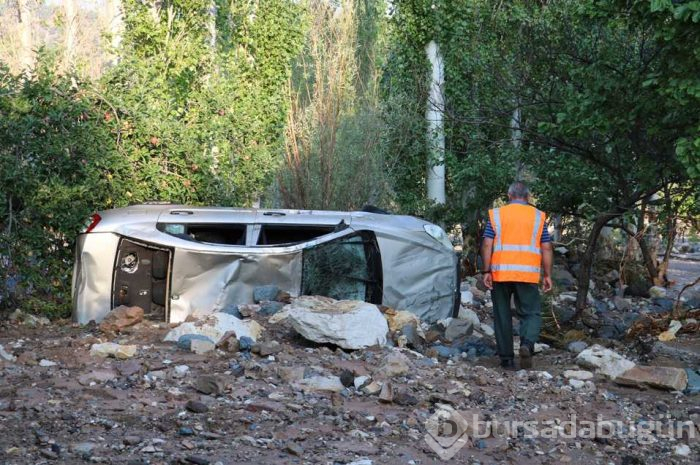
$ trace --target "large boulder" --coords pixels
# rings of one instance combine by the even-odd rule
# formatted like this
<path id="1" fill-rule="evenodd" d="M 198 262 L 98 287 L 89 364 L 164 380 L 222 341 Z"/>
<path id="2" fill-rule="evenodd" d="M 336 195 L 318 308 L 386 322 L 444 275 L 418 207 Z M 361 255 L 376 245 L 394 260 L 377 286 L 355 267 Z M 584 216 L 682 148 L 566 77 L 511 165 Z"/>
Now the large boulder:
<path id="1" fill-rule="evenodd" d="M 386 320 L 376 305 L 359 301 L 338 301 L 327 297 L 311 296 L 304 296 L 296 299 L 292 304 L 285 307 L 288 318 L 294 328 L 300 335 L 309 340 L 320 343 L 331 343 L 345 349 L 360 349 L 375 345 L 384 345 L 387 341 L 387 335 L 389 328 Z"/>
<path id="2" fill-rule="evenodd" d="M 127 327 L 135 325 L 142 321 L 144 317 L 144 311 L 141 307 L 135 306 L 130 307 L 122 305 L 110 311 L 100 324 L 100 331 L 107 332 L 118 333 Z"/>
<path id="3" fill-rule="evenodd" d="M 593 369 L 598 373 L 602 374 L 612 379 L 616 378 L 634 367 L 635 363 L 629 360 L 623 356 L 611 350 L 596 344 L 580 352 L 576 358 L 576 363 L 585 368 Z"/>
<path id="4" fill-rule="evenodd" d="M 255 320 L 241 320 L 229 314 L 217 312 L 193 322 L 185 322 L 174 328 L 166 334 L 164 341 L 170 341 L 177 342 L 184 335 L 197 334 L 208 337 L 215 344 L 219 342 L 225 336 L 227 332 L 233 331 L 238 339 L 245 336 L 250 338 L 254 341 L 261 336 L 263 328 Z"/>

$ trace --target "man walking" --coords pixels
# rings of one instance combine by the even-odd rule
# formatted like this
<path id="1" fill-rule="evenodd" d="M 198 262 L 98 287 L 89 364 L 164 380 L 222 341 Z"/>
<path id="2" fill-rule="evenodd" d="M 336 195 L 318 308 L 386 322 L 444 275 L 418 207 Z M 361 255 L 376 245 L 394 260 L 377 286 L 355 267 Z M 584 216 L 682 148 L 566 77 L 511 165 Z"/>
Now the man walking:
<path id="1" fill-rule="evenodd" d="M 494 315 L 494 327 L 498 353 L 501 359 L 501 366 L 505 368 L 514 368 L 514 355 L 511 312 L 510 308 L 511 296 L 514 296 L 517 314 L 520 320 L 520 345 L 519 352 L 521 368 L 531 369 L 535 343 L 538 339 L 542 323 L 541 314 L 541 299 L 538 287 L 541 271 L 544 271 L 543 290 L 547 293 L 552 287 L 551 271 L 552 267 L 552 245 L 545 223 L 546 215 L 529 204 L 529 189 L 523 182 L 515 182 L 508 189 L 509 204 L 503 207 L 489 210 L 489 219 L 484 234 L 481 253 L 484 267 L 484 285 L 491 290 Z"/>

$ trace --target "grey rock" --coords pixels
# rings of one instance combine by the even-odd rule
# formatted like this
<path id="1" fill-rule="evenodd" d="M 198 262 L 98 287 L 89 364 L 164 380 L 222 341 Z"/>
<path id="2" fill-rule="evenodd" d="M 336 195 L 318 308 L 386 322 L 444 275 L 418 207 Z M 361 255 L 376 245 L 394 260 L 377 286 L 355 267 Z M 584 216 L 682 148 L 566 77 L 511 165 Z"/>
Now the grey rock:
<path id="1" fill-rule="evenodd" d="M 445 330 L 445 339 L 448 341 L 454 341 L 460 338 L 471 335 L 473 332 L 473 324 L 471 321 L 452 318 Z"/>
<path id="2" fill-rule="evenodd" d="M 570 288 L 574 286 L 576 282 L 576 280 L 572 274 L 567 270 L 563 268 L 559 267 L 554 267 L 552 273 L 552 278 L 555 283 L 559 286 L 565 288 Z"/>
<path id="3" fill-rule="evenodd" d="M 613 298 L 613 302 L 617 310 L 624 312 L 631 310 L 631 303 L 622 297 L 616 296 Z"/>
<path id="4" fill-rule="evenodd" d="M 577 354 L 581 352 L 586 349 L 589 345 L 584 341 L 573 341 L 573 342 L 568 343 L 567 350 L 573 353 Z"/>
<path id="5" fill-rule="evenodd" d="M 281 352 L 283 350 L 283 346 L 279 342 L 275 341 L 267 342 L 257 344 L 253 347 L 253 351 L 259 354 L 260 356 L 265 357 Z"/>
<path id="6" fill-rule="evenodd" d="M 204 413 L 208 412 L 209 409 L 207 405 L 199 401 L 191 400 L 186 403 L 185 408 L 189 411 L 195 413 Z"/>
<path id="7" fill-rule="evenodd" d="M 242 319 L 243 317 L 239 310 L 238 306 L 234 304 L 229 304 L 222 310 L 220 311 L 223 313 L 234 316 L 237 318 Z"/>
<path id="8" fill-rule="evenodd" d="M 354 381 L 355 379 L 354 374 L 349 370 L 343 370 L 340 375 L 340 379 L 342 384 L 346 387 L 350 387 L 354 385 Z"/>
<path id="9" fill-rule="evenodd" d="M 251 350 L 254 344 L 254 342 L 250 337 L 244 336 L 240 338 L 239 339 L 239 350 L 242 352 L 247 352 Z"/>
<path id="10" fill-rule="evenodd" d="M 700 394 L 700 370 L 695 370 L 688 368 L 686 370 L 688 379 L 687 386 L 685 393 L 689 395 Z"/>
<path id="11" fill-rule="evenodd" d="M 265 316 L 271 316 L 275 314 L 281 310 L 285 305 L 284 303 L 275 301 L 269 301 L 261 303 L 260 309 L 258 313 Z"/>
<path id="12" fill-rule="evenodd" d="M 254 288 L 253 295 L 253 299 L 255 303 L 259 303 L 269 301 L 275 301 L 280 290 L 277 286 L 273 285 L 268 285 L 264 286 L 259 286 Z"/>
<path id="13" fill-rule="evenodd" d="M 663 297 L 656 297 L 651 300 L 652 305 L 649 308 L 651 312 L 658 313 L 664 313 L 672 311 L 674 306 L 674 300 L 669 298 Z"/>
<path id="14" fill-rule="evenodd" d="M 192 342 L 193 340 L 202 341 L 206 341 L 210 342 L 214 345 L 214 341 L 209 337 L 197 334 L 185 334 L 180 336 L 177 342 L 177 346 L 182 349 L 187 350 L 191 350 Z"/>
<path id="15" fill-rule="evenodd" d="M 223 393 L 225 388 L 223 381 L 217 377 L 212 375 L 204 375 L 198 377 L 195 383 L 194 389 L 203 394 L 217 396 Z"/>

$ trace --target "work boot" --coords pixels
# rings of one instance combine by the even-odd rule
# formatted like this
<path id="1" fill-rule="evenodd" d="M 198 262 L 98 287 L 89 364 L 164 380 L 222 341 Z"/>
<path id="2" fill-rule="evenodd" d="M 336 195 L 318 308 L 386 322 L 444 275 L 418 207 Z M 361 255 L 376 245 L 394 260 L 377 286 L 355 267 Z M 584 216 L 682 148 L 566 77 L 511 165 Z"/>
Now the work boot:
<path id="1" fill-rule="evenodd" d="M 532 369 L 532 356 L 533 350 L 527 345 L 521 345 L 519 350 L 520 362 L 520 369 Z"/>
<path id="2" fill-rule="evenodd" d="M 513 359 L 502 359 L 501 362 L 501 367 L 506 370 L 513 371 L 515 370 L 515 364 Z"/>

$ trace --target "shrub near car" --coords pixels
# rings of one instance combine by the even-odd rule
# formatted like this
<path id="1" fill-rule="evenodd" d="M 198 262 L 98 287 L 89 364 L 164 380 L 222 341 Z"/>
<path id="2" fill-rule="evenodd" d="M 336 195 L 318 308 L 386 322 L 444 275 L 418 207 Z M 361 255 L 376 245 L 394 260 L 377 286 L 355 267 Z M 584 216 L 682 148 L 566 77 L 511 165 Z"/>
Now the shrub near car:
<path id="1" fill-rule="evenodd" d="M 255 287 L 273 284 L 292 295 L 321 295 L 339 299 L 361 300 L 413 312 L 424 320 L 431 321 L 451 316 L 459 304 L 458 260 L 444 231 L 437 226 L 414 217 L 365 212 L 355 212 L 247 209 L 218 207 L 197 207 L 147 204 L 99 212 L 92 216 L 89 226 L 77 238 L 73 283 L 73 319 L 80 323 L 99 321 L 113 308 L 120 305 L 141 306 L 152 320 L 181 322 L 191 315 L 198 316 L 223 310 L 232 305 L 252 302 Z"/>

